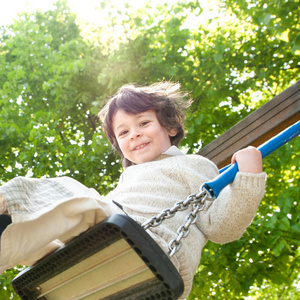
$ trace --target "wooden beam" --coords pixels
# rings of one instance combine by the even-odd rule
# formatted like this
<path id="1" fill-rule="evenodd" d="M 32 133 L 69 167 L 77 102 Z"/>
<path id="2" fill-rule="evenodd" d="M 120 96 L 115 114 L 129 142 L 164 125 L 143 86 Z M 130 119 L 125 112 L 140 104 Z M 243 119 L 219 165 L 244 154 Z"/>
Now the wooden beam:
<path id="1" fill-rule="evenodd" d="M 256 110 L 231 128 L 215 140 L 200 150 L 198 154 L 206 157 L 213 161 L 220 168 L 230 164 L 230 160 L 233 153 L 250 145 L 256 146 L 257 147 L 291 125 L 300 120 L 300 80 L 293 85 Z"/>

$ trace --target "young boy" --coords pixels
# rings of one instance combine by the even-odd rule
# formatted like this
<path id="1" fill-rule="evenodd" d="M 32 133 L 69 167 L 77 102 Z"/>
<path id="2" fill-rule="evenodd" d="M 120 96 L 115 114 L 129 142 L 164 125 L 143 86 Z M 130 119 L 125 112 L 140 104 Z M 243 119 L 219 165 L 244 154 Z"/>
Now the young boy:
<path id="1" fill-rule="evenodd" d="M 116 188 L 105 197 L 101 197 L 95 190 L 86 188 L 71 178 L 41 179 L 15 178 L 0 188 L 2 206 L 7 208 L 14 222 L 4 230 L 1 240 L 1 253 L 0 266 L 4 269 L 21 262 L 31 264 L 53 249 L 60 243 L 65 243 L 74 237 L 113 213 L 125 213 L 138 222 L 143 223 L 150 218 L 157 215 L 164 209 L 173 207 L 176 202 L 186 199 L 188 195 L 199 192 L 200 186 L 218 175 L 218 169 L 212 162 L 198 155 L 184 155 L 177 147 L 184 135 L 183 122 L 184 111 L 187 102 L 183 100 L 186 95 L 179 91 L 180 85 L 166 82 L 146 87 L 124 86 L 108 103 L 99 114 L 103 122 L 103 129 L 113 146 L 120 153 L 125 169 Z M 202 249 L 208 240 L 219 243 L 226 243 L 239 238 L 250 223 L 264 194 L 266 174 L 262 172 L 262 161 L 260 152 L 251 146 L 234 154 L 231 162 L 238 162 L 239 171 L 233 183 L 224 189 L 216 200 L 207 204 L 204 210 L 200 212 L 195 225 L 191 226 L 189 236 L 184 239 L 180 250 L 171 258 L 182 277 L 185 287 L 182 298 L 188 296 L 192 286 L 193 278 L 200 261 Z M 185 219 L 192 208 L 178 213 L 173 218 L 165 220 L 160 226 L 146 230 L 167 254 L 168 244 L 175 237 L 178 227 L 185 223 Z"/>

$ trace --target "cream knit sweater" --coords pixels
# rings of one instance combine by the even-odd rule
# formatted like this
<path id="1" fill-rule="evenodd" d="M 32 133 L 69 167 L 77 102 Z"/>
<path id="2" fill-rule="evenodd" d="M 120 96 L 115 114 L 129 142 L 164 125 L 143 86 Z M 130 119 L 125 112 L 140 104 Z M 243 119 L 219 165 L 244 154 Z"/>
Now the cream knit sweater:
<path id="1" fill-rule="evenodd" d="M 158 160 L 129 167 L 121 175 L 117 188 L 106 196 L 106 200 L 114 200 L 120 203 L 126 213 L 141 224 L 164 209 L 173 207 L 176 202 L 186 199 L 188 195 L 199 192 L 200 185 L 218 176 L 218 169 L 211 161 L 198 155 L 188 155 L 172 156 L 162 155 Z M 192 287 L 193 278 L 200 261 L 202 249 L 208 240 L 218 243 L 226 243 L 240 238 L 254 217 L 258 206 L 264 194 L 266 177 L 265 173 L 258 174 L 238 173 L 233 183 L 226 187 L 214 202 L 208 202 L 204 211 L 200 212 L 196 225 L 192 225 L 190 234 L 183 241 L 182 247 L 172 260 L 182 277 L 185 287 L 182 299 L 187 297 Z M 191 210 L 176 213 L 175 217 L 164 221 L 160 226 L 147 230 L 167 254 L 168 251 L 168 243 L 176 236 L 176 232 L 179 226 L 185 223 L 185 218 Z"/>
<path id="2" fill-rule="evenodd" d="M 3 233 L 1 240 L 0 263 L 0 272 L 23 261 L 26 264 L 31 264 L 45 255 L 60 245 L 53 241 L 56 238 L 63 242 L 67 241 L 112 214 L 122 212 L 111 200 L 119 202 L 129 216 L 141 223 L 158 214 L 164 209 L 173 207 L 176 202 L 186 199 L 188 195 L 199 192 L 200 185 L 218 176 L 218 169 L 212 162 L 198 155 L 182 155 L 174 156 L 162 155 L 155 161 L 129 167 L 121 175 L 117 188 L 106 196 L 102 198 L 94 189 L 89 189 L 72 179 L 67 177 L 52 179 L 36 179 L 19 177 L 12 180 L 0 187 L 0 192 L 3 210 L 7 208 L 13 219 L 13 223 Z M 182 299 L 187 297 L 192 287 L 193 277 L 200 262 L 202 249 L 208 240 L 219 243 L 226 243 L 239 238 L 250 223 L 264 194 L 266 173 L 257 174 L 238 173 L 233 183 L 226 187 L 214 202 L 208 202 L 204 211 L 200 212 L 196 225 L 192 225 L 190 233 L 183 241 L 180 251 L 171 258 L 183 279 L 185 287 Z M 167 254 L 168 244 L 175 236 L 179 226 L 185 223 L 185 218 L 190 209 L 182 212 L 178 212 L 175 217 L 164 221 L 162 225 L 148 230 L 149 234 L 153 237 Z"/>

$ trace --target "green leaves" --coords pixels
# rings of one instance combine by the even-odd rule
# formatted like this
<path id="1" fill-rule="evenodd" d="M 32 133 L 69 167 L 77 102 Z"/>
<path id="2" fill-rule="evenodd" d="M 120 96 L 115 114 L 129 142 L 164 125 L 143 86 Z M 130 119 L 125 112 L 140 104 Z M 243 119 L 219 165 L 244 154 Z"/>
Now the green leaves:
<path id="1" fill-rule="evenodd" d="M 119 159 L 100 130 L 97 114 L 109 95 L 113 95 L 121 85 L 128 83 L 147 84 L 162 80 L 178 81 L 194 100 L 186 119 L 187 135 L 181 145 L 190 153 L 195 153 L 253 111 L 288 87 L 299 78 L 300 35 L 299 30 L 299 1 L 243 1 L 223 0 L 208 11 L 204 2 L 194 1 L 163 2 L 156 7 L 151 3 L 137 11 L 124 4 L 116 8 L 113 3 L 101 2 L 99 10 L 106 22 L 101 28 L 91 28 L 89 35 L 79 26 L 75 16 L 64 1 L 58 1 L 54 10 L 32 14 L 24 13 L 10 27 L 0 29 L 0 171 L 2 183 L 16 176 L 50 177 L 68 175 L 97 190 L 104 195 L 115 186 L 121 171 Z M 243 299 L 248 296 L 257 299 L 296 299 L 297 288 L 293 285 L 299 277 L 300 188 L 299 184 L 300 140 L 297 138 L 264 160 L 264 168 L 268 175 L 267 192 L 251 225 L 240 240 L 224 245 L 208 243 L 203 251 L 201 263 L 194 280 L 194 287 L 189 299 Z M 11 286 L 7 284 L 17 271 L 11 269 L 0 277 L 0 298 L 13 299 Z"/>

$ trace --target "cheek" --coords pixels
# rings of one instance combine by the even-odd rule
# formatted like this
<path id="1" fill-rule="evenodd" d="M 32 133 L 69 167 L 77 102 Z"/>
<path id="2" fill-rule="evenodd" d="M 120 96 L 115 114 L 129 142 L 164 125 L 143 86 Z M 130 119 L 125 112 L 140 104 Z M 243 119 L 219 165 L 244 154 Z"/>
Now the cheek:
<path id="1" fill-rule="evenodd" d="M 122 150 L 126 150 L 126 144 L 124 140 L 117 140 L 118 145 L 122 152 L 124 151 Z"/>

